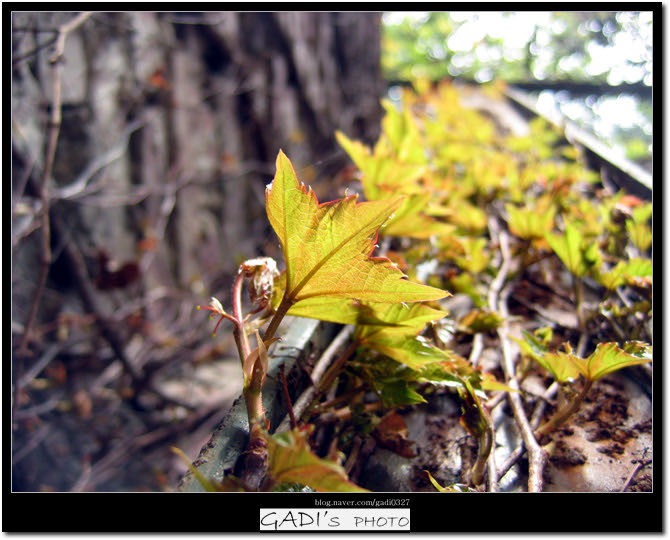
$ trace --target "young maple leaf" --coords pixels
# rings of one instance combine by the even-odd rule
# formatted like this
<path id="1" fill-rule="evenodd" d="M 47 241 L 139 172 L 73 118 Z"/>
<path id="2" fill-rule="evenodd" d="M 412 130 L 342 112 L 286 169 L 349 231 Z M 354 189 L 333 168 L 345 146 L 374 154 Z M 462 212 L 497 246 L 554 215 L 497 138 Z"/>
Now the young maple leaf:
<path id="1" fill-rule="evenodd" d="M 318 297 L 353 298 L 361 301 L 397 303 L 434 300 L 445 297 L 448 293 L 439 289 L 408 281 L 400 270 L 385 258 L 371 256 L 380 229 L 402 202 L 402 198 L 379 201 L 358 203 L 356 194 L 338 200 L 320 204 L 312 190 L 299 183 L 290 161 L 281 150 L 276 161 L 277 171 L 273 181 L 266 189 L 266 209 L 269 220 L 279 238 L 286 264 L 286 271 L 283 302 L 290 305 L 303 300 Z"/>

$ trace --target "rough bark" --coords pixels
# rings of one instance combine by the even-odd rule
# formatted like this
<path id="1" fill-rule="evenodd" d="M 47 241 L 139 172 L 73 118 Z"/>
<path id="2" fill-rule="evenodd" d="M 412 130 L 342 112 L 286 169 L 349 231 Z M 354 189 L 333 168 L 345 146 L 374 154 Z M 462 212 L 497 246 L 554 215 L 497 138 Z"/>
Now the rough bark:
<path id="1" fill-rule="evenodd" d="M 280 148 L 291 158 L 302 181 L 325 186 L 348 161 L 333 137 L 336 129 L 369 143 L 376 141 L 381 115 L 379 100 L 385 88 L 380 71 L 380 13 L 208 13 L 96 12 L 65 37 L 60 69 L 60 99 L 54 91 L 54 63 L 50 61 L 59 32 L 77 13 L 12 12 L 12 328 L 16 345 L 30 329 L 27 345 L 34 357 L 23 354 L 13 364 L 17 380 L 57 338 L 53 330 L 86 340 L 73 355 L 119 362 L 133 391 L 151 391 L 151 376 L 165 364 L 190 360 L 184 351 L 194 338 L 194 307 L 215 294 L 225 303 L 239 262 L 262 254 L 282 259 L 264 213 L 264 189 L 274 175 L 274 161 Z M 48 123 L 55 106 L 62 110 L 53 170 L 47 179 L 49 215 L 59 223 L 51 232 L 48 250 L 40 242 L 40 216 L 46 141 L 53 127 Z M 42 260 L 51 260 L 44 291 L 35 288 Z M 35 324 L 26 322 L 34 296 L 38 301 Z M 134 394 L 132 405 L 141 408 L 147 401 Z M 77 324 L 91 315 L 95 325 Z M 201 336 L 208 337 L 211 329 L 201 325 Z M 337 196 L 335 187 L 318 194 Z"/>
<path id="2" fill-rule="evenodd" d="M 103 248 L 121 262 L 144 256 L 143 274 L 147 287 L 175 286 L 198 291 L 217 283 L 217 273 L 234 271 L 240 259 L 259 255 L 269 234 L 264 216 L 263 190 L 274 174 L 274 159 L 280 147 L 291 158 L 303 181 L 324 185 L 347 161 L 333 139 L 335 129 L 372 143 L 377 136 L 380 114 L 379 99 L 384 88 L 379 69 L 379 13 L 172 13 L 97 13 L 67 39 L 64 55 L 63 117 L 52 181 L 55 187 L 97 186 L 91 195 L 82 190 L 66 202 L 55 196 L 53 205 L 70 205 L 69 226 L 89 255 Z M 57 27 L 73 17 L 70 13 L 13 13 L 13 90 L 14 150 L 22 159 L 15 162 L 14 187 L 23 170 L 21 163 L 41 166 L 46 113 L 51 108 L 49 47 L 39 48 Z M 118 146 L 120 151 L 87 178 L 82 178 L 95 162 Z M 137 242 L 146 238 L 159 240 L 149 256 L 137 251 Z M 130 134 L 127 127 L 135 121 L 140 125 Z"/>

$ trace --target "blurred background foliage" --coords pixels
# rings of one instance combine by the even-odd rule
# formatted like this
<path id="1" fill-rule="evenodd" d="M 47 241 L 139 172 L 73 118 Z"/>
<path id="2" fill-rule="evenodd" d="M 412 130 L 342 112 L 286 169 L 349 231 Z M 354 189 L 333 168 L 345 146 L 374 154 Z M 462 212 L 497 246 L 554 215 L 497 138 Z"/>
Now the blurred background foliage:
<path id="1" fill-rule="evenodd" d="M 630 160 L 650 169 L 652 146 L 652 106 L 651 93 L 653 62 L 652 37 L 652 12 L 529 12 L 459 12 L 390 12 L 383 15 L 382 54 L 382 69 L 387 80 L 401 82 L 424 78 L 432 80 L 451 78 L 480 83 L 498 80 L 517 85 L 531 93 L 541 111 L 556 111 L 582 127 L 590 130 L 603 141 Z"/>

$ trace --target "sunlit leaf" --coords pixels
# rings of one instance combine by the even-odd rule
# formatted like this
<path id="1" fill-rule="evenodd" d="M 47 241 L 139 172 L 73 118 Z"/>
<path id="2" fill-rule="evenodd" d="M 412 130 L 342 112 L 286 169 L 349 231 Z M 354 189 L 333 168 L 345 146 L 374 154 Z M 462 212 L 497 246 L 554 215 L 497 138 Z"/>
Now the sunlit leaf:
<path id="1" fill-rule="evenodd" d="M 399 140 L 392 142 L 392 155 L 380 152 L 381 144 L 376 145 L 374 153 L 361 143 L 348 138 L 340 131 L 335 134 L 338 141 L 361 171 L 364 193 L 368 201 L 392 199 L 400 195 L 405 196 L 402 203 L 393 214 L 380 233 L 386 236 L 402 236 L 416 238 L 428 238 L 434 235 L 446 234 L 449 230 L 447 225 L 436 220 L 425 213 L 428 204 L 433 197 L 432 193 L 421 188 L 415 181 L 428 171 L 419 159 L 418 166 L 414 160 L 424 152 L 419 144 L 408 144 Z M 407 155 L 411 148 L 418 150 L 418 155 Z M 395 134 L 399 137 L 403 134 Z"/>
<path id="2" fill-rule="evenodd" d="M 596 255 L 593 250 L 598 248 L 594 242 L 587 242 L 578 226 L 567 221 L 565 225 L 565 230 L 563 234 L 547 233 L 545 237 L 552 249 L 558 256 L 572 274 L 579 277 L 585 276 L 597 260 Z"/>
<path id="3" fill-rule="evenodd" d="M 647 251 L 652 244 L 653 238 L 651 228 L 646 223 L 629 220 L 626 223 L 626 230 L 632 242 L 640 251 Z"/>
<path id="4" fill-rule="evenodd" d="M 598 281 L 608 289 L 613 290 L 627 283 L 628 278 L 652 276 L 653 270 L 652 262 L 647 259 L 636 258 L 626 261 L 621 261 L 614 267 L 608 271 L 597 275 Z"/>
<path id="5" fill-rule="evenodd" d="M 456 483 L 446 487 L 441 486 L 434 478 L 428 470 L 424 470 L 429 480 L 434 487 L 440 492 L 475 492 L 477 491 L 463 484 Z"/>
<path id="6" fill-rule="evenodd" d="M 633 208 L 632 213 L 632 217 L 634 222 L 639 223 L 647 223 L 651 219 L 653 212 L 653 203 L 647 203 L 645 204 L 637 205 Z"/>
<path id="7" fill-rule="evenodd" d="M 405 163 L 389 153 L 381 153 L 379 144 L 375 149 L 375 154 L 363 143 L 348 138 L 344 133 L 337 131 L 335 135 L 338 142 L 361 171 L 364 194 L 368 200 L 381 200 L 393 195 L 389 189 L 401 189 L 403 193 L 411 192 L 412 186 L 427 170 L 425 165 L 419 164 Z M 387 187 L 385 191 L 381 186 Z"/>
<path id="8" fill-rule="evenodd" d="M 380 329 L 362 333 L 357 338 L 362 345 L 379 352 L 414 369 L 419 369 L 427 364 L 438 362 L 450 359 L 450 354 L 432 345 L 423 336 L 415 336 L 410 332 L 401 333 L 387 329 Z"/>
<path id="9" fill-rule="evenodd" d="M 651 346 L 637 342 L 632 342 L 627 345 L 629 352 L 620 348 L 616 343 L 610 342 L 598 344 L 595 351 L 586 359 L 578 363 L 585 377 L 596 380 L 610 373 L 623 368 L 652 361 L 652 350 Z"/>
<path id="10" fill-rule="evenodd" d="M 505 207 L 507 211 L 510 231 L 515 235 L 524 239 L 535 239 L 544 237 L 545 234 L 553 228 L 555 211 L 555 207 L 551 205 L 548 209 L 540 208 L 521 208 L 508 203 Z"/>
<path id="11" fill-rule="evenodd" d="M 477 234 L 484 232 L 487 226 L 487 214 L 483 209 L 465 200 L 459 199 L 450 202 L 448 215 L 446 217 L 446 221 L 456 225 L 468 233 Z"/>
<path id="12" fill-rule="evenodd" d="M 268 471 L 271 477 L 278 483 L 296 483 L 308 486 L 319 492 L 368 492 L 364 489 L 349 481 L 343 467 L 334 461 L 320 458 L 312 452 L 308 442 L 308 431 L 297 429 L 290 431 L 271 435 L 267 437 L 268 460 Z"/>
<path id="13" fill-rule="evenodd" d="M 524 339 L 511 338 L 519 344 L 522 353 L 532 358 L 551 373 L 554 378 L 560 383 L 574 381 L 579 377 L 581 371 L 577 363 L 579 360 L 572 352 L 568 345 L 566 352 L 561 351 L 553 352 L 548 351 L 542 342 L 536 337 L 524 331 Z"/>
<path id="14" fill-rule="evenodd" d="M 479 385 L 480 388 L 485 391 L 493 391 L 516 392 L 520 392 L 514 389 L 507 385 L 498 381 L 493 374 L 487 372 L 481 373 L 481 381 Z"/>
<path id="15" fill-rule="evenodd" d="M 423 366 L 419 371 L 419 380 L 431 383 L 455 388 L 460 387 L 463 385 L 461 377 L 452 371 L 450 364 L 443 362 L 435 362 Z"/>
<path id="16" fill-rule="evenodd" d="M 445 235 L 451 232 L 452 228 L 449 224 L 443 223 L 424 213 L 432 196 L 430 192 L 424 193 L 410 194 L 405 197 L 402 204 L 381 232 L 385 236 L 393 236 L 426 239 L 438 235 Z"/>
<path id="17" fill-rule="evenodd" d="M 343 324 L 413 328 L 418 332 L 423 329 L 426 323 L 438 320 L 445 316 L 446 312 L 431 307 L 423 303 L 399 304 L 364 302 L 337 297 L 323 298 L 316 297 L 304 300 L 292 306 L 288 313 L 290 315 L 312 318 Z"/>
<path id="18" fill-rule="evenodd" d="M 488 243 L 487 238 L 477 237 L 467 237 L 460 240 L 466 252 L 464 256 L 455 258 L 456 264 L 461 268 L 475 274 L 481 272 L 486 269 L 490 259 L 490 255 L 486 247 Z"/>
<path id="19" fill-rule="evenodd" d="M 650 360 L 651 361 L 653 357 L 653 353 L 652 346 L 647 343 L 639 341 L 629 341 L 624 343 L 623 348 L 624 352 L 642 359 Z"/>
<path id="20" fill-rule="evenodd" d="M 414 116 L 410 110 L 406 108 L 402 111 L 398 110 L 394 104 L 386 99 L 381 102 L 386 114 L 382 120 L 383 135 L 387 138 L 394 153 L 402 163 L 423 164 L 426 162 L 424 146 L 421 140 Z"/>
<path id="21" fill-rule="evenodd" d="M 312 297 L 340 297 L 376 302 L 413 302 L 439 299 L 447 295 L 445 291 L 406 280 L 403 273 L 386 258 L 371 257 L 380 228 L 401 203 L 401 199 L 358 203 L 356 194 L 333 202 L 320 204 L 312 190 L 299 183 L 289 159 L 280 151 L 277 160 L 277 172 L 272 183 L 266 190 L 266 209 L 269 220 L 279 238 L 286 264 L 285 299 L 291 304 Z"/>
<path id="22" fill-rule="evenodd" d="M 652 351 L 651 346 L 641 342 L 627 342 L 622 350 L 616 343 L 599 343 L 593 353 L 586 358 L 581 358 L 573 353 L 570 346 L 566 344 L 566 351 L 549 352 L 538 349 L 537 342 L 531 345 L 529 341 L 515 340 L 520 344 L 522 351 L 533 358 L 550 372 L 559 383 L 575 381 L 581 375 L 590 380 L 596 380 L 614 371 L 630 366 L 652 361 Z"/>

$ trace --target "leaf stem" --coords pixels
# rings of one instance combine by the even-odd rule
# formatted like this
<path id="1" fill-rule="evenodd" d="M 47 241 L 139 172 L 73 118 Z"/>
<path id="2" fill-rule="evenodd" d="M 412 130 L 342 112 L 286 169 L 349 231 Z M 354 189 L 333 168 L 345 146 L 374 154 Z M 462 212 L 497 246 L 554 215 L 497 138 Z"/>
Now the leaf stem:
<path id="1" fill-rule="evenodd" d="M 288 311 L 293 304 L 293 299 L 285 293 L 263 336 L 263 340 L 267 341 L 273 338 L 281 322 Z"/>
<path id="2" fill-rule="evenodd" d="M 484 479 L 484 473 L 493 445 L 494 431 L 492 425 L 487 428 L 489 429 L 485 429 L 478 439 L 478 455 L 476 461 L 471 470 L 471 475 L 473 484 L 477 485 L 481 484 Z"/>
<path id="3" fill-rule="evenodd" d="M 233 331 L 235 340 L 242 365 L 251 352 L 249 341 L 244 326 L 244 320 L 242 312 L 242 287 L 244 279 L 244 273 L 240 271 L 235 280 L 232 293 L 233 311 L 233 320 L 234 326 Z"/>
<path id="4" fill-rule="evenodd" d="M 567 405 L 562 409 L 556 412 L 554 416 L 550 418 L 547 422 L 536 430 L 535 434 L 538 438 L 549 433 L 558 427 L 568 419 L 572 414 L 576 412 L 590 390 L 594 382 L 592 379 L 586 379 L 584 386 L 578 395 Z"/>

